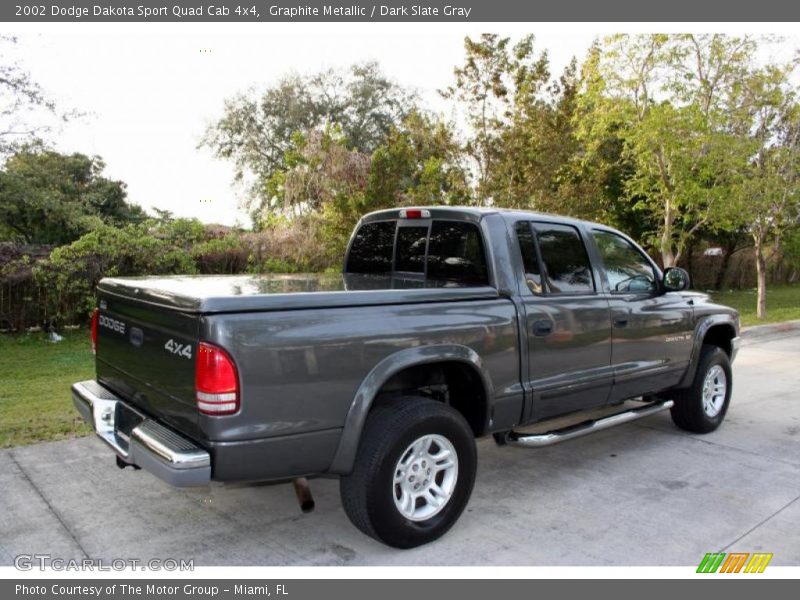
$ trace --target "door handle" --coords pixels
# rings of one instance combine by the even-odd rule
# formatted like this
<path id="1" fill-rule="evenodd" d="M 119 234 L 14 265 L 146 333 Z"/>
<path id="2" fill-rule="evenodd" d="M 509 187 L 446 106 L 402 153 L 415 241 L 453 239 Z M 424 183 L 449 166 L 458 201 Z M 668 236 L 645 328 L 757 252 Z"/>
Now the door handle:
<path id="1" fill-rule="evenodd" d="M 628 321 L 627 317 L 616 317 L 614 320 L 614 326 L 619 328 L 623 328 L 627 326 L 628 322 Z"/>
<path id="2" fill-rule="evenodd" d="M 535 336 L 546 336 L 553 332 L 552 331 L 553 326 L 551 321 L 545 320 L 536 320 L 532 325 L 532 331 Z"/>

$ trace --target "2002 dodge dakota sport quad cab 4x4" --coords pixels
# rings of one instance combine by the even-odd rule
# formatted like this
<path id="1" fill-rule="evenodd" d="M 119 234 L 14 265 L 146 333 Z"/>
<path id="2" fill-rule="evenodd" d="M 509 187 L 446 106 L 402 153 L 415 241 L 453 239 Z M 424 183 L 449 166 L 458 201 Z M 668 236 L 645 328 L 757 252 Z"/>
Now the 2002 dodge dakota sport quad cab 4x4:
<path id="1" fill-rule="evenodd" d="M 438 538 L 454 524 L 468 503 L 476 474 L 476 437 L 493 434 L 499 444 L 536 448 L 670 409 L 676 426 L 698 434 L 715 430 L 725 417 L 731 394 L 731 365 L 738 347 L 739 315 L 732 309 L 711 303 L 706 295 L 687 291 L 689 274 L 675 267 L 662 271 L 629 237 L 603 225 L 535 213 L 472 208 L 435 207 L 384 210 L 363 217 L 351 238 L 342 275 L 184 276 L 102 279 L 92 328 L 96 351 L 96 379 L 73 385 L 74 405 L 116 454 L 118 466 L 139 466 L 177 487 L 239 481 L 286 481 L 313 476 L 339 476 L 344 511 L 361 531 L 394 547 L 413 547 Z M 631 399 L 641 402 L 612 415 L 537 434 L 520 432 L 519 427 Z"/>

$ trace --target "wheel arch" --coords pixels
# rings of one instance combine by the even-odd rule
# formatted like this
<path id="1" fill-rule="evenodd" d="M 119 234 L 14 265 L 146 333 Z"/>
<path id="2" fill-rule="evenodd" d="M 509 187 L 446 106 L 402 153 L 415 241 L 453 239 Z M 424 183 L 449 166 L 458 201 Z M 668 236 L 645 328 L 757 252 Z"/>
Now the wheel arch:
<path id="1" fill-rule="evenodd" d="M 708 343 L 720 347 L 732 360 L 735 353 L 734 341 L 737 337 L 737 325 L 733 317 L 728 315 L 710 315 L 701 319 L 696 327 L 690 360 L 687 371 L 678 387 L 687 387 L 691 385 L 697 369 L 703 345 Z"/>
<path id="2" fill-rule="evenodd" d="M 387 382 L 400 373 L 416 367 L 435 366 L 450 363 L 462 365 L 472 371 L 481 383 L 483 389 L 484 411 L 482 426 L 477 428 L 481 433 L 489 422 L 490 400 L 493 393 L 493 384 L 480 356 L 472 349 L 466 346 L 457 344 L 434 344 L 405 349 L 393 354 L 380 361 L 367 375 L 362 381 L 348 410 L 339 443 L 328 472 L 336 474 L 348 474 L 352 469 L 359 443 L 366 419 L 374 402 Z"/>

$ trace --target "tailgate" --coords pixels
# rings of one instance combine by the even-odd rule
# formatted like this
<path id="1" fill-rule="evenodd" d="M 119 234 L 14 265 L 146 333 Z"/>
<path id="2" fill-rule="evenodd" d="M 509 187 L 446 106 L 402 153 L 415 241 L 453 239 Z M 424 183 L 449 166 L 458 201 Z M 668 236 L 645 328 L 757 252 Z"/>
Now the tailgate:
<path id="1" fill-rule="evenodd" d="M 97 331 L 96 368 L 99 381 L 134 406 L 173 426 L 178 430 L 194 437 L 200 437 L 194 387 L 195 355 L 199 329 L 199 315 L 184 312 L 115 296 L 106 296 L 101 292 L 99 296 L 99 313 Z"/>

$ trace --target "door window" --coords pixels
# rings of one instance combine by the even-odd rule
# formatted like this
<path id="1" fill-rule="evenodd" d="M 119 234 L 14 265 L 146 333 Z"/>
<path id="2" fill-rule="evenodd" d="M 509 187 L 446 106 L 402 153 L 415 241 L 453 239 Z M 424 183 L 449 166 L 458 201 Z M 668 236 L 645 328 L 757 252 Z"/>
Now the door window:
<path id="1" fill-rule="evenodd" d="M 651 263 L 637 248 L 624 238 L 611 232 L 595 230 L 593 236 L 604 264 L 611 292 L 654 292 L 657 288 L 655 273 Z"/>
<path id="2" fill-rule="evenodd" d="M 518 222 L 516 225 L 516 233 L 519 246 L 523 261 L 524 273 L 525 280 L 528 287 L 534 294 L 541 294 L 543 291 L 542 286 L 541 273 L 533 236 L 529 222 Z"/>
<path id="3" fill-rule="evenodd" d="M 591 293 L 595 289 L 590 261 L 584 245 L 578 232 L 574 227 L 566 225 L 543 223 L 533 223 L 543 263 L 544 271 L 549 292 L 554 293 Z"/>

